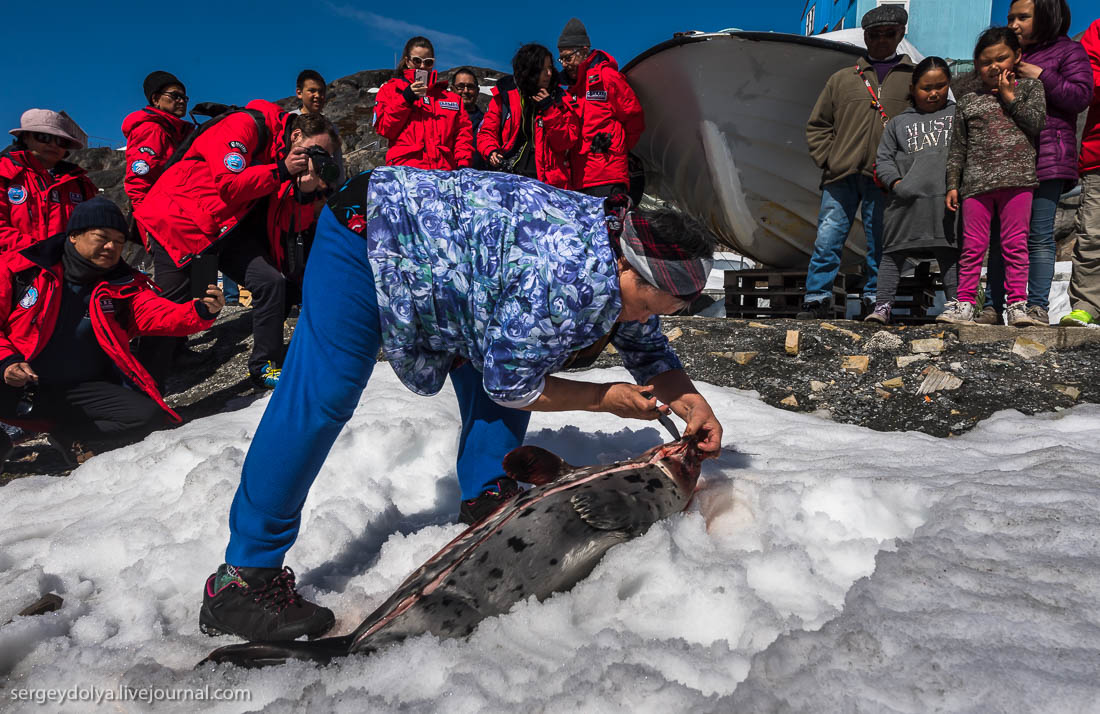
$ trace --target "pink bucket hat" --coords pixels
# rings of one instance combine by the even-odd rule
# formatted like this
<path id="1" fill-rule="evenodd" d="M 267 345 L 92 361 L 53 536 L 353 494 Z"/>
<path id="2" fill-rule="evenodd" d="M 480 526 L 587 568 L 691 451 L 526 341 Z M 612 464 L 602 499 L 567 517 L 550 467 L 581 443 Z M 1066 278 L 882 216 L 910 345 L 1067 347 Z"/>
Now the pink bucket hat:
<path id="1" fill-rule="evenodd" d="M 37 132 L 53 135 L 67 139 L 78 145 L 77 148 L 84 148 L 87 143 L 87 135 L 65 111 L 57 112 L 44 109 L 33 108 L 24 112 L 21 117 L 20 127 L 10 130 L 10 134 L 17 137 L 23 132 Z"/>

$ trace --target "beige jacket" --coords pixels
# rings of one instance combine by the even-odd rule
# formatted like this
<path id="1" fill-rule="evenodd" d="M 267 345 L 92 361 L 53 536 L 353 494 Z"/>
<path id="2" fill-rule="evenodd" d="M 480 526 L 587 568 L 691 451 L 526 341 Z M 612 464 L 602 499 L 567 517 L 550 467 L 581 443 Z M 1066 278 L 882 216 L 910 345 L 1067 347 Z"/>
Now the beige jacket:
<path id="1" fill-rule="evenodd" d="M 871 97 L 854 64 L 850 67 L 838 71 L 831 76 L 813 108 L 807 124 L 806 137 L 812 159 L 823 171 L 822 186 L 857 173 L 873 177 L 877 150 L 883 131 L 883 122 L 880 112 L 873 106 Z M 910 107 L 909 94 L 914 64 L 908 55 L 902 55 L 901 60 L 888 74 L 880 88 L 875 71 L 864 56 L 859 58 L 858 64 L 881 102 L 889 118 L 895 117 Z"/>

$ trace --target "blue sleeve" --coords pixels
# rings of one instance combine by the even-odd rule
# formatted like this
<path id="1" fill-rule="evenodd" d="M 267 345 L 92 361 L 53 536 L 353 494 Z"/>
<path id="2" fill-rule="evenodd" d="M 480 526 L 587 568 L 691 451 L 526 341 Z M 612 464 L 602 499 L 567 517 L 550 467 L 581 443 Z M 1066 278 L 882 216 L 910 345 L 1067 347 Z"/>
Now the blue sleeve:
<path id="1" fill-rule="evenodd" d="M 672 349 L 668 340 L 660 329 L 660 322 L 658 316 L 653 316 L 646 323 L 628 322 L 622 324 L 612 339 L 612 343 L 620 352 L 624 366 L 628 369 L 638 384 L 645 384 L 654 377 L 665 372 L 683 368 L 682 363 Z"/>

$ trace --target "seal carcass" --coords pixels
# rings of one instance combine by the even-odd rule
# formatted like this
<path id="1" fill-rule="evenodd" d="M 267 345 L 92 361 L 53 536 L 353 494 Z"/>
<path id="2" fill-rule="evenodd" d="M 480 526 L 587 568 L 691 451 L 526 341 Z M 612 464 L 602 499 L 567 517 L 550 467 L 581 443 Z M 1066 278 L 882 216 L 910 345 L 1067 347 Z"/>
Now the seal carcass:
<path id="1" fill-rule="evenodd" d="M 451 541 L 403 582 L 396 592 L 366 618 L 352 634 L 306 642 L 255 642 L 221 647 L 204 660 L 256 667 L 296 659 L 323 661 L 353 653 L 367 653 L 417 634 L 430 633 L 442 638 L 468 636 L 483 619 L 507 612 L 518 602 L 533 595 L 540 600 L 556 592 L 566 591 L 588 575 L 610 547 L 643 534 L 654 522 L 685 509 L 695 491 L 703 455 L 692 435 L 676 442 L 651 449 L 638 458 L 607 465 L 574 468 L 549 451 L 528 445 L 507 455 L 503 467 L 510 476 L 535 486 L 522 492 Z"/>

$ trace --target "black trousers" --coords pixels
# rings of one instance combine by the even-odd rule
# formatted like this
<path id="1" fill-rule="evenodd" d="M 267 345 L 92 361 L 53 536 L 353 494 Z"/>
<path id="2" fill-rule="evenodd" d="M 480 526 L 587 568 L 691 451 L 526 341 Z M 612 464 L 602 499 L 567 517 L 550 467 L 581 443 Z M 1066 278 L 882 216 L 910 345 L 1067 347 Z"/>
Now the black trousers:
<path id="1" fill-rule="evenodd" d="M 254 343 L 248 363 L 250 373 L 258 374 L 269 360 L 280 365 L 284 359 L 283 324 L 287 315 L 287 279 L 273 264 L 265 236 L 246 222 L 233 231 L 239 234 L 226 237 L 223 244 L 215 247 L 218 257 L 218 269 L 251 292 Z M 182 304 L 192 299 L 191 282 L 191 266 L 176 267 L 163 248 L 152 242 L 155 279 L 163 297 Z M 142 338 L 142 360 L 160 385 L 168 372 L 178 338 Z"/>
<path id="2" fill-rule="evenodd" d="M 892 303 L 895 299 L 903 265 L 908 257 L 922 258 L 930 255 L 935 258 L 940 268 L 946 300 L 950 301 L 956 299 L 958 283 L 958 250 L 953 248 L 940 248 L 911 251 L 892 251 L 883 254 L 878 265 L 876 304 Z"/>
<path id="3" fill-rule="evenodd" d="M 160 406 L 144 393 L 115 382 L 105 381 L 93 381 L 67 386 L 37 386 L 33 388 L 34 394 L 29 413 L 19 414 L 19 403 L 28 393 L 22 388 L 16 388 L 4 383 L 0 384 L 0 420 L 21 419 L 45 420 L 56 424 L 54 431 L 73 439 L 141 437 L 166 423 L 167 415 Z"/>
<path id="4" fill-rule="evenodd" d="M 628 194 L 628 186 L 623 183 L 608 183 L 579 189 L 580 193 L 595 197 L 607 198 L 616 194 Z"/>

